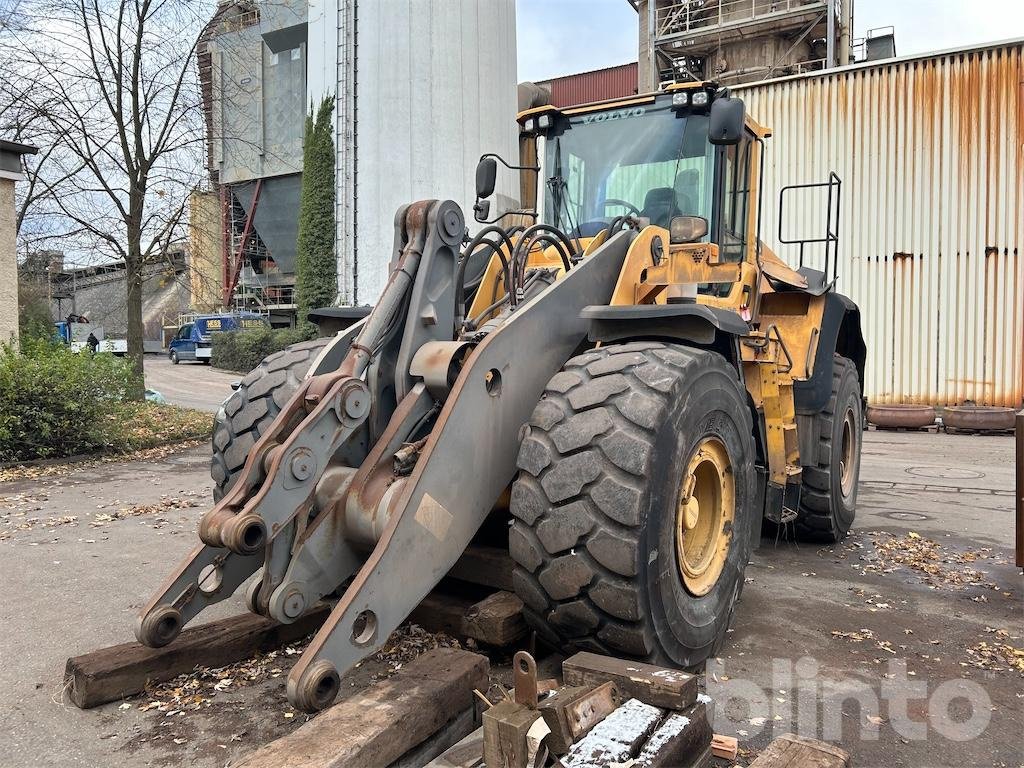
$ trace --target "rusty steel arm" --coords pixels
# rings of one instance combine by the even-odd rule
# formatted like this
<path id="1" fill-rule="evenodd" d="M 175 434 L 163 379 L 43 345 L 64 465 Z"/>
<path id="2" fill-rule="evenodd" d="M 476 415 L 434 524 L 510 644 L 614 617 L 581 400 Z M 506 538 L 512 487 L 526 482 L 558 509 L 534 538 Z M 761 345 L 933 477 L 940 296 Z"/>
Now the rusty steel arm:
<path id="1" fill-rule="evenodd" d="M 444 404 L 411 475 L 405 481 L 379 541 L 330 616 L 288 678 L 288 696 L 294 706 L 310 712 L 328 705 L 339 690 L 340 674 L 378 648 L 455 563 L 513 476 L 522 425 L 526 423 L 546 384 L 585 339 L 588 326 L 579 313 L 587 305 L 608 302 L 632 235 L 623 231 L 572 269 L 565 277 L 516 310 L 505 323 L 486 337 L 469 355 Z"/>
<path id="2" fill-rule="evenodd" d="M 233 488 L 200 520 L 199 533 L 205 547 L 196 548 L 140 612 L 135 631 L 141 643 L 153 646 L 166 644 L 175 638 L 184 624 L 208 605 L 228 597 L 263 562 L 263 578 L 252 606 L 266 614 L 275 590 L 284 579 L 293 546 L 316 511 L 316 487 L 331 462 L 369 415 L 373 393 L 362 377 L 388 339 L 408 302 L 426 242 L 452 251 L 463 235 L 461 211 L 451 202 L 424 201 L 401 208 L 396 216 L 396 263 L 379 302 L 357 331 L 338 369 L 307 378 L 253 448 Z"/>

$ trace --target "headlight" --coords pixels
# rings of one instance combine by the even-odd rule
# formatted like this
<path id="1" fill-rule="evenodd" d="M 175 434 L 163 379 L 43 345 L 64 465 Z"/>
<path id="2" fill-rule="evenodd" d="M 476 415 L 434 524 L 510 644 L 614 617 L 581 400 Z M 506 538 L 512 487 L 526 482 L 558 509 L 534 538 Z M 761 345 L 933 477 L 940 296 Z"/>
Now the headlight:
<path id="1" fill-rule="evenodd" d="M 670 222 L 670 244 L 684 244 L 698 242 L 708 233 L 708 220 L 702 217 L 687 215 L 673 217 Z"/>
<path id="2" fill-rule="evenodd" d="M 547 114 L 542 114 L 537 119 L 537 126 L 542 130 L 546 130 L 551 127 L 552 121 L 551 115 Z"/>
<path id="3" fill-rule="evenodd" d="M 696 91 L 692 97 L 692 102 L 693 106 L 700 107 L 706 106 L 709 101 L 709 97 L 707 91 Z"/>
<path id="4" fill-rule="evenodd" d="M 524 123 L 523 127 L 525 132 L 532 133 L 536 131 L 536 120 L 533 118 L 528 118 Z"/>
<path id="5" fill-rule="evenodd" d="M 684 91 L 674 93 L 672 97 L 672 105 L 678 107 L 687 106 L 689 102 L 689 93 Z"/>

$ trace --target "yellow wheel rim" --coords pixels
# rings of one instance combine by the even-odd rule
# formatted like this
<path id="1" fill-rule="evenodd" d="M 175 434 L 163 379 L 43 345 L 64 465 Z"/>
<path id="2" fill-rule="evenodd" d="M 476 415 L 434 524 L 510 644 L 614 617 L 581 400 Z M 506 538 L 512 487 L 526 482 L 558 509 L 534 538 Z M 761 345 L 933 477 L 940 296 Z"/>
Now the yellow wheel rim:
<path id="1" fill-rule="evenodd" d="M 708 593 L 716 583 L 724 567 L 732 537 L 735 514 L 735 482 L 727 450 L 723 442 L 717 437 L 706 437 L 699 444 L 691 456 L 682 478 L 676 512 L 676 548 L 678 568 L 686 589 L 695 596 L 702 596 Z"/>
<path id="2" fill-rule="evenodd" d="M 840 463 L 840 479 L 841 491 L 844 498 L 849 498 L 853 489 L 857 462 L 856 442 L 857 438 L 856 417 L 852 409 L 847 409 L 844 419 L 841 440 Z"/>

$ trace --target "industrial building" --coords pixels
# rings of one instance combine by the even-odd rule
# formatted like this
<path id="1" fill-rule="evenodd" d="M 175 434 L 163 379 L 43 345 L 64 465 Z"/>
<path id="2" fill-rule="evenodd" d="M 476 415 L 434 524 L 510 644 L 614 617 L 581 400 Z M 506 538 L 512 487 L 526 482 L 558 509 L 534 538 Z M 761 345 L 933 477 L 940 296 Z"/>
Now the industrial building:
<path id="1" fill-rule="evenodd" d="M 268 312 L 274 325 L 291 323 L 294 313 L 295 242 L 302 161 L 302 129 L 309 105 L 335 97 L 338 296 L 340 304 L 373 303 L 384 284 L 391 255 L 393 215 L 399 206 L 414 199 L 451 198 L 466 206 L 473 201 L 473 173 L 480 154 L 494 151 L 509 159 L 516 157 L 515 98 L 515 9 L 514 0 L 461 0 L 420 6 L 411 2 L 359 3 L 348 0 L 285 0 L 273 3 L 222 2 L 200 40 L 199 60 L 207 120 L 211 191 L 193 200 L 193 210 L 209 221 L 215 206 L 220 212 L 220 241 L 193 229 L 192 256 L 203 264 L 221 263 L 219 304 Z M 500 178 L 498 191 L 511 201 L 517 181 L 510 175 Z M 194 303 L 211 302 L 208 294 Z"/>

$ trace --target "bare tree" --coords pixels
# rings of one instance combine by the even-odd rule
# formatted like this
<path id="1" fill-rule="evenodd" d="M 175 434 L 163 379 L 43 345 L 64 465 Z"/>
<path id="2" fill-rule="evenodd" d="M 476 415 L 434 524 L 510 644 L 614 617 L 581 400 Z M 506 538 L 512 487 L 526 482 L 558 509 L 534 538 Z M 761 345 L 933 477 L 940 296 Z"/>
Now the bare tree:
<path id="1" fill-rule="evenodd" d="M 136 374 L 136 394 L 143 392 L 143 337 L 142 292 L 145 266 L 163 259 L 171 243 L 186 237 L 188 193 L 202 178 L 204 137 L 202 109 L 195 60 L 197 38 L 213 9 L 213 3 L 194 0 L 21 0 L 22 29 L 6 28 L 16 54 L 7 88 L 18 107 L 8 113 L 48 139 L 22 200 L 21 223 L 30 211 L 52 226 L 44 235 L 124 261 L 126 272 L 128 353 Z"/>

